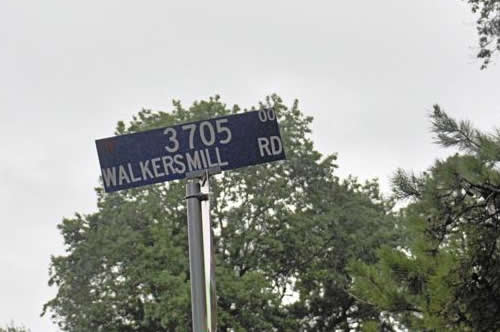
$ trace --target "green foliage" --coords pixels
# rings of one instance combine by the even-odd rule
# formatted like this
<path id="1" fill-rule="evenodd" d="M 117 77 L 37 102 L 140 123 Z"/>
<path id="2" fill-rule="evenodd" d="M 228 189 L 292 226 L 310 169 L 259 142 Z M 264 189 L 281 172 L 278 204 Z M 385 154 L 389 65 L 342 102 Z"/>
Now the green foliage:
<path id="1" fill-rule="evenodd" d="M 4 327 L 0 327 L 0 332 L 30 332 L 30 329 L 27 328 L 21 325 L 19 326 L 14 323 L 14 322 L 11 322 Z"/>
<path id="2" fill-rule="evenodd" d="M 485 134 L 473 128 L 472 123 L 465 121 L 458 122 L 451 118 L 436 105 L 431 118 L 437 143 L 447 147 L 456 147 L 463 153 L 454 155 L 443 161 L 436 161 L 433 167 L 420 176 L 398 170 L 393 179 L 395 193 L 398 198 L 411 200 L 411 204 L 401 211 L 403 231 L 406 245 L 397 249 L 383 248 L 378 251 L 378 263 L 371 265 L 360 262 L 352 262 L 351 268 L 355 278 L 353 293 L 387 313 L 411 330 L 422 331 L 494 331 L 500 329 L 500 304 L 497 299 L 500 295 L 500 247 L 500 174 L 498 166 L 500 159 L 500 136 L 498 131 L 494 134 Z"/>
<path id="3" fill-rule="evenodd" d="M 384 247 L 378 250 L 378 263 L 371 265 L 357 261 L 351 263 L 350 267 L 355 279 L 352 291 L 355 295 L 372 304 L 376 305 L 381 311 L 386 313 L 386 320 L 393 319 L 400 323 L 402 327 L 415 331 L 431 330 L 436 331 L 456 331 L 448 326 L 447 322 L 440 317 L 440 312 L 452 297 L 449 277 L 453 276 L 452 272 L 456 265 L 455 257 L 445 250 L 436 252 L 432 243 L 425 238 L 423 228 L 425 223 L 423 218 L 409 217 L 405 226 L 413 228 L 412 230 L 406 229 L 407 233 L 412 237 L 409 247 L 396 249 Z"/>
<path id="4" fill-rule="evenodd" d="M 500 50 L 500 0 L 466 0 L 471 6 L 472 11 L 478 15 L 476 23 L 476 28 L 478 33 L 480 50 L 477 56 L 483 60 L 482 69 L 486 68 L 490 61 L 493 54 Z"/>
<path id="5" fill-rule="evenodd" d="M 350 258 L 372 263 L 376 260 L 375 248 L 384 243 L 392 243 L 394 220 L 390 212 L 392 205 L 381 197 L 376 181 L 360 184 L 354 177 L 341 181 L 334 175 L 336 155 L 323 156 L 315 149 L 309 137 L 312 118 L 303 115 L 296 102 L 288 109 L 277 96 L 271 96 L 262 106 L 274 108 L 279 120 L 288 161 L 250 167 L 225 173 L 213 179 L 212 225 L 215 235 L 218 320 L 219 331 L 331 331 L 336 329 L 347 329 L 365 319 L 378 320 L 379 314 L 374 307 L 358 301 L 347 292 L 352 280 L 345 267 Z M 98 187 L 98 212 L 66 219 L 59 226 L 67 248 L 67 254 L 52 258 L 49 284 L 58 287 L 58 295 L 44 306 L 44 313 L 50 313 L 63 331 L 191 331 L 190 292 L 184 182 L 172 182 L 108 194 Z M 236 106 L 228 108 L 215 97 L 186 109 L 177 101 L 172 113 L 143 110 L 128 125 L 119 122 L 115 133 L 123 134 L 233 113 L 242 111 Z"/>

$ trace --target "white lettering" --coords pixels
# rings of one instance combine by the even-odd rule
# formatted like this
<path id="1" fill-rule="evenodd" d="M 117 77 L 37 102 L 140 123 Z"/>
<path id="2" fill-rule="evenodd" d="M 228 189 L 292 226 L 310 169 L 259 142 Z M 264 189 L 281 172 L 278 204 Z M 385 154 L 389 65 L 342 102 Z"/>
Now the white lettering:
<path id="1" fill-rule="evenodd" d="M 155 177 L 160 177 L 165 175 L 165 173 L 161 172 L 159 172 L 159 168 L 162 166 L 156 163 L 160 162 L 161 158 L 155 158 L 151 160 L 152 166 L 153 166 L 153 170 Z"/>
<path id="2" fill-rule="evenodd" d="M 216 153 L 217 161 L 218 166 L 223 167 L 223 166 L 227 166 L 228 164 L 228 162 L 226 161 L 222 162 L 221 159 L 220 152 L 218 147 L 215 148 Z"/>
<path id="3" fill-rule="evenodd" d="M 204 151 L 206 155 L 207 163 L 209 168 L 217 166 L 217 164 L 216 163 L 212 163 L 209 151 L 210 150 L 206 149 Z"/>
<path id="4" fill-rule="evenodd" d="M 276 115 L 274 111 L 272 109 L 268 109 L 268 110 L 263 109 L 258 111 L 258 115 L 259 119 L 261 122 L 272 121 L 276 119 Z"/>
<path id="5" fill-rule="evenodd" d="M 207 163 L 205 155 L 203 152 L 203 150 L 201 150 L 200 153 L 201 158 L 203 166 L 203 169 L 206 169 L 207 167 Z"/>
<path id="6" fill-rule="evenodd" d="M 162 159 L 163 165 L 167 176 L 168 175 L 171 173 L 175 174 L 176 172 L 173 166 L 173 160 L 171 156 L 163 156 Z M 169 171 L 170 168 L 170 173 Z"/>
<path id="7" fill-rule="evenodd" d="M 210 146 L 214 144 L 215 142 L 215 132 L 213 127 L 211 123 L 207 121 L 205 121 L 200 123 L 200 137 L 202 141 L 205 146 Z M 209 133 L 209 137 L 207 140 L 206 132 L 205 128 L 208 128 Z"/>
<path id="8" fill-rule="evenodd" d="M 202 168 L 198 151 L 194 151 L 193 154 L 194 157 L 192 157 L 190 153 L 186 153 L 186 159 L 189 170 L 190 171 L 197 170 Z"/>
<path id="9" fill-rule="evenodd" d="M 186 167 L 183 160 L 183 156 L 179 154 L 174 156 L 174 163 L 179 167 L 176 167 L 176 172 L 179 173 L 183 173 L 186 171 Z"/>
<path id="10" fill-rule="evenodd" d="M 150 178 L 154 178 L 154 177 L 150 169 L 148 168 L 149 160 L 147 160 L 143 163 L 141 160 L 140 165 L 142 176 L 143 179 L 146 180 L 148 179 L 148 174 Z"/>
<path id="11" fill-rule="evenodd" d="M 269 142 L 268 138 L 264 137 L 259 137 L 258 139 L 257 137 L 260 154 L 261 157 L 264 157 L 266 152 L 268 156 L 272 155 L 270 150 L 269 147 Z"/>
<path id="12" fill-rule="evenodd" d="M 220 119 L 216 120 L 216 123 L 217 133 L 220 133 L 218 134 L 225 132 L 227 137 L 225 139 L 221 140 L 220 141 L 221 144 L 226 144 L 230 142 L 232 138 L 232 134 L 230 129 L 227 127 L 225 127 L 221 124 L 227 123 L 228 121 L 227 117 L 226 119 Z"/>
<path id="13" fill-rule="evenodd" d="M 130 183 L 130 179 L 123 165 L 120 165 L 119 168 L 119 185 L 122 185 L 124 180 L 126 180 L 127 183 Z"/>
<path id="14" fill-rule="evenodd" d="M 262 109 L 258 111 L 258 116 L 260 121 L 263 122 L 267 121 L 267 116 L 266 111 Z"/>
<path id="15" fill-rule="evenodd" d="M 114 167 L 110 168 L 102 169 L 102 172 L 106 187 L 110 187 L 111 183 L 113 185 L 111 186 L 116 186 L 116 169 L 117 168 Z"/>
<path id="16" fill-rule="evenodd" d="M 131 180 L 133 181 L 131 182 L 137 182 L 141 180 L 141 178 L 139 177 L 135 177 L 134 173 L 133 172 L 132 166 L 129 162 L 128 164 L 128 168 Z"/>
<path id="17" fill-rule="evenodd" d="M 196 125 L 194 124 L 185 124 L 187 125 L 183 125 L 182 128 L 184 130 L 188 129 L 190 131 L 189 134 L 189 148 L 192 149 L 194 148 L 194 136 L 196 128 Z"/>
<path id="18" fill-rule="evenodd" d="M 275 120 L 276 116 L 274 111 L 271 109 L 270 108 L 267 112 L 267 116 L 268 120 L 272 121 Z"/>
<path id="19" fill-rule="evenodd" d="M 179 147 L 179 143 L 176 137 L 176 132 L 174 128 L 170 127 L 164 130 L 164 135 L 171 136 L 168 138 L 169 142 L 173 143 L 173 146 L 166 145 L 165 148 L 168 152 L 173 153 L 177 151 Z"/>
<path id="20" fill-rule="evenodd" d="M 272 136 L 270 137 L 271 147 L 273 155 L 279 155 L 282 151 L 282 145 L 280 137 L 276 136 Z"/>

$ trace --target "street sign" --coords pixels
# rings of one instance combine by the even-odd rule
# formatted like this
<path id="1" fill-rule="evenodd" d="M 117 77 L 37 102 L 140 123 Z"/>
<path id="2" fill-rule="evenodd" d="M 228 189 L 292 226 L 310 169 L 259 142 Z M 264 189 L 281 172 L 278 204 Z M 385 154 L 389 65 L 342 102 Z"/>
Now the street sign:
<path id="1" fill-rule="evenodd" d="M 275 113 L 270 109 L 259 110 L 157 129 L 96 140 L 96 144 L 101 168 L 105 191 L 109 192 L 184 178 L 190 173 L 206 169 L 217 168 L 227 170 L 274 161 L 286 159 Z"/>

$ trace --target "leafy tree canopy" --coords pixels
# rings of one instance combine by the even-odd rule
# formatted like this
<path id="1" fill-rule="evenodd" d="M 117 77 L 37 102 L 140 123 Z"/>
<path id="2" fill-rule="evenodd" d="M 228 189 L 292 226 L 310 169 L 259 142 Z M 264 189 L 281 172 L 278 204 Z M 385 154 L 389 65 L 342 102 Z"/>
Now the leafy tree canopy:
<path id="1" fill-rule="evenodd" d="M 404 231 L 407 237 L 407 245 L 397 249 L 383 248 L 378 251 L 379 263 L 371 265 L 356 261 L 351 265 L 356 281 L 353 287 L 353 292 L 388 315 L 412 330 L 425 331 L 495 331 L 500 329 L 500 249 L 500 174 L 499 170 L 500 152 L 500 130 L 488 135 L 476 129 L 467 121 L 458 122 L 449 116 L 436 105 L 431 118 L 437 143 L 445 147 L 456 147 L 459 152 L 443 161 L 437 161 L 428 171 L 419 176 L 399 170 L 393 178 L 395 194 L 399 198 L 411 200 L 411 204 L 400 212 L 404 218 Z"/>
<path id="2" fill-rule="evenodd" d="M 16 323 L 12 322 L 3 327 L 0 327 L 0 332 L 30 332 L 30 329 L 29 329 L 24 326 L 15 324 Z"/>
<path id="3" fill-rule="evenodd" d="M 483 60 L 482 69 L 486 68 L 490 61 L 493 54 L 500 50 L 500 0 L 467 0 L 471 7 L 472 11 L 478 15 L 476 26 L 479 38 L 479 44 L 480 50 L 477 56 Z"/>
<path id="4" fill-rule="evenodd" d="M 212 225 L 215 232 L 218 325 L 220 331 L 331 331 L 336 328 L 347 328 L 366 318 L 377 319 L 379 315 L 375 307 L 359 302 L 347 292 L 352 279 L 346 269 L 347 260 L 356 258 L 364 262 L 374 262 L 375 247 L 393 240 L 391 204 L 380 196 L 377 182 L 372 181 L 361 184 L 354 178 L 341 180 L 334 175 L 336 155 L 322 156 L 314 147 L 309 137 L 312 118 L 303 115 L 296 102 L 289 108 L 275 95 L 259 106 L 272 108 L 278 117 L 288 160 L 227 172 L 213 179 Z M 58 227 L 64 238 L 67 254 L 52 257 L 49 284 L 58 288 L 57 296 L 45 304 L 43 314 L 49 313 L 63 331 L 152 331 L 191 331 L 191 315 L 187 232 L 183 182 L 175 181 L 106 195 L 101 187 L 97 188 L 97 212 L 64 219 Z M 217 96 L 186 109 L 178 102 L 174 102 L 174 109 L 171 113 L 143 110 L 128 124 L 118 122 L 116 134 L 125 134 L 190 121 L 241 112 L 238 106 L 229 108 Z"/>

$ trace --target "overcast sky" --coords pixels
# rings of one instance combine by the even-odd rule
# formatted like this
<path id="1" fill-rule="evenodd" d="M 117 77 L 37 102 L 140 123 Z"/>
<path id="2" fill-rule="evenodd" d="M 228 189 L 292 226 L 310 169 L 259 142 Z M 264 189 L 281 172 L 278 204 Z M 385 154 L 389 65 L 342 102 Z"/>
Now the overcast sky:
<path id="1" fill-rule="evenodd" d="M 56 293 L 47 286 L 50 255 L 63 253 L 62 239 L 55 226 L 65 217 L 70 217 L 76 212 L 88 213 L 96 210 L 96 196 L 93 189 L 98 184 L 99 168 L 94 139 L 112 136 L 117 120 L 128 120 L 141 109 L 171 110 L 171 99 L 180 99 L 187 107 L 193 102 L 219 93 L 226 104 L 250 107 L 273 92 L 281 95 L 287 103 L 298 97 L 304 114 L 314 116 L 313 140 L 322 153 L 338 153 L 339 175 L 353 174 L 362 179 L 379 177 L 384 189 L 388 191 L 388 179 L 397 167 L 421 171 L 447 152 L 433 145 L 428 116 L 434 103 L 438 103 L 453 116 L 470 119 L 480 128 L 488 130 L 500 124 L 500 67 L 494 63 L 485 71 L 479 71 L 480 62 L 474 58 L 477 51 L 474 18 L 465 3 L 458 0 L 300 1 L 177 1 L 44 1 L 0 0 L 0 147 L 1 151 L 0 218 L 0 326 L 12 320 L 37 332 L 58 331 L 48 318 L 38 318 L 43 304 Z"/>

